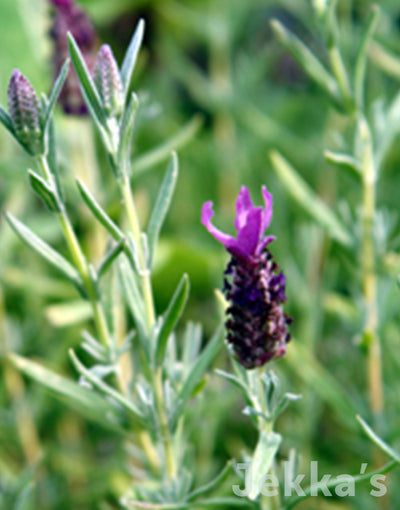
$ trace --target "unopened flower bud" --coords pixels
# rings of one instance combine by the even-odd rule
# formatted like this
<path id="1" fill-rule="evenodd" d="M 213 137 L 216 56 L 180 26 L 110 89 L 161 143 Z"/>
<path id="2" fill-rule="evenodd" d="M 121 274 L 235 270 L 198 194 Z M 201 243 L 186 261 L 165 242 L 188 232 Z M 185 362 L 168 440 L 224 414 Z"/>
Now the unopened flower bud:
<path id="1" fill-rule="evenodd" d="M 117 115 L 121 112 L 123 105 L 123 88 L 119 70 L 111 49 L 108 45 L 104 44 L 100 49 L 95 63 L 93 75 L 94 81 L 106 111 L 111 116 Z"/>
<path id="2" fill-rule="evenodd" d="M 40 124 L 40 106 L 38 98 L 34 89 L 30 82 L 24 77 L 20 71 L 14 70 L 11 77 L 8 88 L 8 101 L 9 111 L 16 137 L 28 152 L 34 155 L 40 154 L 42 150 L 42 136 Z"/>

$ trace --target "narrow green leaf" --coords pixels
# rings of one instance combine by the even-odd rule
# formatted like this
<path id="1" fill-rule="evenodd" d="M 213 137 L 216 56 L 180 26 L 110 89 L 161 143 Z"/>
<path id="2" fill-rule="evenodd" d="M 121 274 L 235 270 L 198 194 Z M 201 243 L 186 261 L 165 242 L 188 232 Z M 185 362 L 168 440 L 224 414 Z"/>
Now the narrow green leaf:
<path id="1" fill-rule="evenodd" d="M 279 178 L 284 185 L 291 196 L 301 206 L 322 226 L 328 230 L 332 237 L 345 246 L 350 246 L 353 241 L 349 233 L 346 228 L 331 209 L 320 199 L 292 166 L 276 151 L 270 152 L 270 158 Z"/>
<path id="2" fill-rule="evenodd" d="M 162 324 L 157 337 L 156 352 L 155 358 L 157 366 L 162 362 L 164 358 L 168 340 L 176 325 L 181 315 L 187 300 L 189 289 L 189 280 L 187 275 L 185 274 L 180 281 L 167 309 L 162 318 Z"/>
<path id="3" fill-rule="evenodd" d="M 121 431 L 119 415 L 109 402 L 94 392 L 52 371 L 33 361 L 15 354 L 10 354 L 8 357 L 9 361 L 22 372 L 53 392 L 60 398 L 74 409 L 87 418 L 95 421 L 106 427 Z"/>
<path id="4" fill-rule="evenodd" d="M 291 402 L 299 401 L 302 397 L 302 395 L 290 393 L 285 393 L 279 402 L 274 410 L 272 418 L 273 421 L 275 421 L 279 415 L 283 413 L 283 412 Z"/>
<path id="5" fill-rule="evenodd" d="M 150 268 L 152 264 L 154 256 L 155 248 L 157 244 L 160 231 L 171 203 L 172 197 L 175 189 L 178 176 L 178 162 L 176 154 L 173 153 L 170 160 L 165 177 L 162 184 L 155 204 L 152 212 L 147 231 L 148 236 L 149 254 Z"/>
<path id="6" fill-rule="evenodd" d="M 400 59 L 397 53 L 391 51 L 383 45 L 372 39 L 369 44 L 368 51 L 369 56 L 373 62 L 375 66 L 376 66 L 390 76 L 397 80 L 400 80 Z"/>
<path id="7" fill-rule="evenodd" d="M 105 134 L 107 130 L 107 118 L 101 100 L 94 83 L 87 68 L 85 61 L 75 40 L 71 33 L 68 33 L 68 41 L 70 56 L 79 79 L 84 98 L 87 105 L 102 134 L 107 138 Z"/>
<path id="8" fill-rule="evenodd" d="M 81 346 L 84 349 L 95 359 L 104 365 L 109 357 L 105 348 L 104 345 L 100 344 L 97 340 L 90 335 L 90 333 L 85 330 L 81 333 L 84 340 Z"/>
<path id="9" fill-rule="evenodd" d="M 190 367 L 194 362 L 197 358 L 201 348 L 202 334 L 202 328 L 200 324 L 188 321 L 185 326 L 185 330 L 183 336 L 183 344 L 182 361 L 185 367 Z"/>
<path id="10" fill-rule="evenodd" d="M 379 16 L 379 6 L 375 4 L 376 5 L 372 5 L 370 15 L 367 21 L 359 48 L 357 54 L 354 69 L 354 87 L 356 100 L 358 108 L 362 109 L 364 106 L 364 99 L 365 77 L 367 64 L 368 50 L 369 43 L 376 28 Z"/>
<path id="11" fill-rule="evenodd" d="M 327 149 L 324 153 L 325 158 L 329 163 L 334 164 L 341 168 L 348 171 L 348 172 L 359 180 L 361 179 L 360 163 L 354 157 L 347 154 L 333 152 L 328 150 Z"/>
<path id="12" fill-rule="evenodd" d="M 262 485 L 266 475 L 269 471 L 273 462 L 280 445 L 282 439 L 280 435 L 272 432 L 261 431 L 258 442 L 253 455 L 249 475 L 249 486 L 250 490 L 248 498 L 254 501 L 259 495 L 264 486 Z"/>
<path id="13" fill-rule="evenodd" d="M 143 415 L 134 403 L 123 396 L 122 394 L 115 390 L 89 370 L 83 365 L 77 357 L 72 349 L 70 349 L 69 354 L 73 364 L 77 371 L 95 387 L 106 395 L 112 398 L 133 414 L 137 418 L 141 420 L 143 417 Z"/>
<path id="14" fill-rule="evenodd" d="M 296 506 L 297 504 L 321 491 L 325 488 L 329 490 L 334 490 L 338 486 L 343 484 L 343 479 L 339 476 L 327 482 L 325 486 L 321 486 L 319 482 L 308 487 L 303 490 L 303 494 L 288 501 L 285 506 L 285 510 L 290 510 Z M 360 483 L 366 481 L 371 481 L 371 478 L 375 475 L 381 474 L 385 474 L 389 472 L 398 466 L 398 462 L 393 461 L 378 469 L 371 472 L 360 475 L 352 476 L 354 484 Z"/>
<path id="15" fill-rule="evenodd" d="M 97 201 L 86 186 L 80 179 L 76 179 L 77 186 L 82 198 L 95 217 L 106 229 L 115 240 L 119 242 L 124 236 L 123 232 L 119 228 L 112 220 Z"/>
<path id="16" fill-rule="evenodd" d="M 61 201 L 65 203 L 65 199 L 63 190 L 61 184 L 58 168 L 57 159 L 57 153 L 55 133 L 54 124 L 54 120 L 51 115 L 49 121 L 46 144 L 47 146 L 47 161 L 50 168 L 51 172 L 55 179 L 55 183 L 57 188 L 58 196 L 60 197 Z"/>
<path id="17" fill-rule="evenodd" d="M 224 329 L 223 325 L 220 325 L 200 355 L 182 386 L 177 399 L 177 405 L 172 417 L 172 423 L 174 424 L 181 415 L 187 403 L 191 396 L 193 391 L 216 356 L 223 344 L 223 335 Z"/>
<path id="18" fill-rule="evenodd" d="M 218 368 L 215 372 L 215 373 L 220 376 L 232 383 L 238 388 L 242 391 L 244 397 L 247 405 L 249 406 L 253 405 L 253 403 L 249 387 L 235 375 L 224 371 L 219 369 Z"/>
<path id="19" fill-rule="evenodd" d="M 35 483 L 34 482 L 30 482 L 24 487 L 22 489 L 19 493 L 13 506 L 12 510 L 26 510 L 26 508 L 32 508 L 31 504 L 33 499 L 33 498 L 32 494 L 35 487 Z"/>
<path id="20" fill-rule="evenodd" d="M 87 301 L 81 299 L 62 303 L 54 304 L 46 307 L 45 314 L 50 323 L 56 327 L 60 327 L 71 326 L 69 325 L 80 323 L 87 320 L 93 316 L 93 310 L 91 304 Z"/>
<path id="21" fill-rule="evenodd" d="M 229 476 L 232 471 L 232 464 L 229 460 L 222 470 L 212 481 L 205 485 L 196 489 L 190 493 L 187 497 L 187 499 L 189 502 L 212 491 L 223 483 Z"/>
<path id="22" fill-rule="evenodd" d="M 44 114 L 43 123 L 43 131 L 46 135 L 48 130 L 52 113 L 68 73 L 69 67 L 69 59 L 67 59 L 63 65 L 57 78 L 54 84 L 48 100 L 47 106 Z"/>
<path id="23" fill-rule="evenodd" d="M 0 105 L 0 121 L 9 132 L 16 138 L 16 134 L 13 125 L 12 120 L 8 112 Z"/>
<path id="24" fill-rule="evenodd" d="M 118 243 L 113 246 L 105 256 L 99 267 L 98 272 L 98 280 L 108 271 L 112 264 L 116 259 L 122 252 L 125 247 L 126 238 L 122 238 Z"/>
<path id="25" fill-rule="evenodd" d="M 355 413 L 355 407 L 352 403 L 347 391 L 340 385 L 337 378 L 332 375 L 315 357 L 309 349 L 294 340 L 285 357 L 285 361 L 289 366 L 291 371 L 301 378 L 316 395 L 324 402 L 331 407 L 338 421 L 349 430 L 353 432 L 357 429 L 355 421 L 353 417 Z"/>
<path id="26" fill-rule="evenodd" d="M 29 184 L 35 192 L 43 201 L 49 210 L 53 212 L 61 212 L 61 206 L 59 202 L 55 192 L 49 184 L 40 176 L 35 172 L 29 168 L 28 173 Z"/>
<path id="27" fill-rule="evenodd" d="M 335 102 L 340 104 L 341 100 L 340 92 L 335 79 L 325 68 L 321 63 L 303 42 L 302 42 L 282 24 L 277 20 L 273 20 L 271 23 L 272 28 L 277 38 L 282 44 L 294 57 L 309 76 L 326 92 L 333 98 Z"/>
<path id="28" fill-rule="evenodd" d="M 131 98 L 127 106 L 124 110 L 120 126 L 120 133 L 118 151 L 119 170 L 122 175 L 130 175 L 131 157 L 131 145 L 133 133 L 134 123 L 138 106 L 139 105 L 138 98 L 133 92 Z"/>
<path id="29" fill-rule="evenodd" d="M 361 417 L 358 414 L 356 417 L 359 422 L 367 435 L 378 448 L 399 464 L 400 464 L 400 454 L 392 448 L 377 435 Z"/>
<path id="30" fill-rule="evenodd" d="M 146 329 L 144 321 L 145 313 L 143 300 L 131 265 L 127 257 L 123 255 L 120 257 L 119 264 L 119 268 L 120 278 L 126 301 L 134 319 L 139 335 L 147 360 L 150 360 L 150 355 L 148 342 L 146 336 Z"/>
<path id="31" fill-rule="evenodd" d="M 11 227 L 25 243 L 31 247 L 51 264 L 64 274 L 78 289 L 83 294 L 83 286 L 79 275 L 75 268 L 62 256 L 35 234 L 26 226 L 9 213 L 6 213 L 6 219 Z"/>
<path id="32" fill-rule="evenodd" d="M 139 50 L 142 43 L 144 32 L 145 24 L 143 19 L 140 19 L 133 35 L 130 43 L 124 58 L 121 68 L 121 79 L 124 87 L 125 101 L 129 92 L 129 90 L 131 79 L 136 62 Z"/>
<path id="33" fill-rule="evenodd" d="M 259 506 L 252 502 L 244 498 L 226 497 L 221 497 L 219 498 L 213 498 L 187 503 L 152 503 L 140 501 L 128 498 L 124 498 L 120 501 L 124 507 L 134 510 L 140 509 L 159 510 L 189 510 L 195 508 L 209 508 L 213 509 L 220 506 L 227 508 L 235 507 L 246 508 L 259 508 Z"/>
<path id="34" fill-rule="evenodd" d="M 196 115 L 182 128 L 170 138 L 157 147 L 142 155 L 135 160 L 132 165 L 132 175 L 138 175 L 148 170 L 168 157 L 172 151 L 177 150 L 191 140 L 201 127 L 203 121 L 201 116 Z"/>

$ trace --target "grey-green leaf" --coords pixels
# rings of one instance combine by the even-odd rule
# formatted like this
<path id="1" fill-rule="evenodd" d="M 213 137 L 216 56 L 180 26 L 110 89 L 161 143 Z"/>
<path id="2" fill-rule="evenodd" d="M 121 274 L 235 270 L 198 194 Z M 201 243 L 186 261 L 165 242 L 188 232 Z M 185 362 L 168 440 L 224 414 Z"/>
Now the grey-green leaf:
<path id="1" fill-rule="evenodd" d="M 119 242 L 114 245 L 107 253 L 102 261 L 98 270 L 98 277 L 99 279 L 108 271 L 112 264 L 116 259 L 122 252 L 124 250 L 126 239 L 122 238 Z"/>
<path id="2" fill-rule="evenodd" d="M 78 273 L 74 267 L 61 255 L 50 246 L 31 231 L 28 227 L 18 220 L 11 214 L 7 212 L 6 219 L 11 227 L 25 243 L 31 247 L 45 259 L 67 277 L 78 289 L 84 295 L 82 282 Z"/>
<path id="3" fill-rule="evenodd" d="M 85 101 L 95 120 L 97 125 L 104 135 L 104 130 L 106 130 L 107 123 L 107 119 L 101 100 L 94 83 L 87 68 L 85 61 L 75 40 L 71 33 L 68 33 L 68 41 L 70 56 L 79 79 Z"/>
<path id="4" fill-rule="evenodd" d="M 178 395 L 176 408 L 172 417 L 172 422 L 175 423 L 182 413 L 196 386 L 202 378 L 209 366 L 215 358 L 223 344 L 223 334 L 224 328 L 222 324 L 217 329 L 213 336 L 199 356 L 193 367 L 190 371 Z"/>
<path id="5" fill-rule="evenodd" d="M 162 319 L 161 327 L 157 337 L 156 350 L 156 365 L 160 364 L 164 358 L 168 340 L 176 325 L 181 315 L 187 300 L 189 289 L 189 280 L 187 275 L 185 274 L 180 281 L 176 290 Z"/>
<path id="6" fill-rule="evenodd" d="M 400 464 L 400 454 L 392 448 L 377 435 L 361 417 L 358 414 L 356 417 L 359 422 L 367 435 L 379 449 L 385 453 L 391 458 L 395 461 Z"/>
<path id="7" fill-rule="evenodd" d="M 32 188 L 43 201 L 49 210 L 53 212 L 61 212 L 61 206 L 58 199 L 56 195 L 56 191 L 40 176 L 35 172 L 29 168 L 28 173 L 28 177 L 30 185 Z"/>
<path id="8" fill-rule="evenodd" d="M 277 20 L 272 20 L 271 25 L 273 30 L 278 39 L 282 44 L 294 57 L 299 63 L 308 75 L 326 92 L 333 98 L 335 102 L 340 104 L 341 100 L 341 95 L 336 81 L 332 75 L 325 68 L 321 63 L 305 44 L 301 41 L 281 23 Z"/>
<path id="9" fill-rule="evenodd" d="M 70 349 L 69 354 L 73 364 L 77 371 L 95 387 L 106 395 L 112 398 L 128 410 L 135 415 L 136 418 L 140 419 L 144 418 L 142 414 L 134 403 L 123 396 L 122 394 L 115 390 L 89 370 L 83 365 L 77 357 L 72 349 Z"/>
<path id="10" fill-rule="evenodd" d="M 69 67 L 69 59 L 67 59 L 63 65 L 57 78 L 53 86 L 44 115 L 43 124 L 43 131 L 46 137 L 49 126 L 52 113 L 68 73 Z"/>
<path id="11" fill-rule="evenodd" d="M 61 399 L 81 414 L 87 418 L 95 421 L 108 428 L 116 429 L 121 431 L 119 414 L 112 406 L 109 402 L 94 392 L 52 371 L 33 361 L 15 354 L 10 354 L 8 358 L 21 372 L 35 380 L 48 389 L 55 393 L 56 396 Z"/>
<path id="12" fill-rule="evenodd" d="M 352 238 L 347 229 L 338 218 L 334 212 L 320 199 L 303 179 L 297 171 L 276 151 L 270 152 L 270 158 L 280 180 L 294 200 L 313 217 L 315 221 L 328 230 L 332 237 L 345 246 L 350 246 L 353 242 Z"/>
<path id="13" fill-rule="evenodd" d="M 257 445 L 254 452 L 250 468 L 249 477 L 249 485 L 250 491 L 248 496 L 250 500 L 255 500 L 260 494 L 263 487 L 263 482 L 270 469 L 280 445 L 281 441 L 281 435 L 272 432 L 261 431 Z"/>
<path id="14" fill-rule="evenodd" d="M 135 93 L 132 93 L 130 101 L 124 110 L 120 126 L 120 136 L 118 150 L 118 155 L 119 167 L 117 170 L 123 175 L 130 175 L 131 153 L 131 146 L 134 124 L 136 114 L 138 106 L 138 99 Z"/>
<path id="15" fill-rule="evenodd" d="M 144 321 L 145 313 L 143 300 L 132 268 L 127 257 L 123 255 L 120 258 L 119 262 L 120 278 L 128 306 L 134 319 L 144 351 L 148 361 L 150 358 L 149 347 L 146 336 L 146 327 Z"/>
<path id="16" fill-rule="evenodd" d="M 130 43 L 124 58 L 121 68 L 121 78 L 124 88 L 124 95 L 126 100 L 129 90 L 131 79 L 136 62 L 139 50 L 143 39 L 145 24 L 142 18 L 138 23 L 137 27 L 133 35 Z"/>
<path id="17" fill-rule="evenodd" d="M 194 490 L 187 497 L 187 501 L 191 501 L 212 491 L 223 483 L 229 476 L 232 470 L 232 464 L 229 460 L 222 470 L 212 481 L 205 485 Z"/>
<path id="18" fill-rule="evenodd" d="M 198 131 L 202 125 L 203 120 L 201 116 L 196 115 L 176 133 L 160 145 L 143 154 L 134 160 L 132 164 L 132 175 L 136 176 L 148 170 L 164 160 L 167 159 L 171 152 L 183 146 L 191 140 Z"/>
<path id="19" fill-rule="evenodd" d="M 347 171 L 359 180 L 361 179 L 360 162 L 354 157 L 347 154 L 339 153 L 327 150 L 324 153 L 325 159 L 329 162 L 336 165 L 341 168 Z"/>
<path id="20" fill-rule="evenodd" d="M 0 105 L 0 121 L 13 136 L 16 137 L 16 134 L 13 125 L 12 120 L 8 112 Z"/>
<path id="21" fill-rule="evenodd" d="M 147 231 L 148 237 L 149 254 L 150 268 L 154 257 L 155 248 L 157 244 L 160 231 L 171 203 L 172 197 L 175 189 L 178 176 L 178 162 L 176 154 L 173 153 L 170 160 L 165 177 L 161 186 L 149 223 Z"/>
<path id="22" fill-rule="evenodd" d="M 123 232 L 119 228 L 112 220 L 97 201 L 86 186 L 80 179 L 76 179 L 77 186 L 82 198 L 95 217 L 107 230 L 110 234 L 116 241 L 120 241 L 124 236 Z"/>

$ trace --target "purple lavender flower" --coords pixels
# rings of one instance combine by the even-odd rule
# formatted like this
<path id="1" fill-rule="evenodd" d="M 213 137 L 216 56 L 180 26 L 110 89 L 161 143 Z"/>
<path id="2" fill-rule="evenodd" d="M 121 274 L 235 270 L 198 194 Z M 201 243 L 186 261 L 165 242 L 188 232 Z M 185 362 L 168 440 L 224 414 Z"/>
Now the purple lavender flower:
<path id="1" fill-rule="evenodd" d="M 88 69 L 92 71 L 95 59 L 95 54 L 97 47 L 97 38 L 95 30 L 90 20 L 84 11 L 75 5 L 74 0 L 50 0 L 56 9 L 56 13 L 50 33 L 50 35 L 54 42 L 54 49 L 53 53 L 54 61 L 54 76 L 57 77 L 68 55 L 68 48 L 67 31 L 71 32 L 75 39 L 84 57 Z M 79 81 L 74 69 L 70 68 L 59 99 L 65 113 L 75 115 L 86 115 L 88 111 L 81 94 Z"/>
<path id="2" fill-rule="evenodd" d="M 282 303 L 286 301 L 285 290 L 285 278 L 267 247 L 275 238 L 264 234 L 271 220 L 272 214 L 272 196 L 263 185 L 262 193 L 266 207 L 254 207 L 249 190 L 245 187 L 241 188 L 236 204 L 236 218 L 234 224 L 237 231 L 237 238 L 222 232 L 210 223 L 213 216 L 212 202 L 206 202 L 203 206 L 201 220 L 211 234 L 225 246 L 231 257 L 225 272 L 224 292 L 229 303 L 227 310 L 227 339 L 240 363 L 248 369 L 263 365 L 269 360 L 283 356 L 290 338 L 287 327 L 293 321 L 283 312 Z"/>

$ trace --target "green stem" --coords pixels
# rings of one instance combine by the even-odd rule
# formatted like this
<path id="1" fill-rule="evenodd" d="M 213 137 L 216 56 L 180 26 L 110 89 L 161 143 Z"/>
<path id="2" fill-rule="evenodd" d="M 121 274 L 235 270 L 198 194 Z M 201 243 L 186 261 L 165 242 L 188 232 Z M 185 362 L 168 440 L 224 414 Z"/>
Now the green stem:
<path id="1" fill-rule="evenodd" d="M 61 211 L 57 215 L 59 221 L 73 261 L 76 268 L 80 275 L 87 293 L 87 297 L 91 304 L 93 313 L 93 317 L 98 335 L 100 340 L 107 348 L 111 348 L 112 343 L 102 304 L 98 295 L 98 293 L 90 272 L 90 267 L 82 250 L 71 223 L 64 205 L 58 193 L 57 187 L 54 176 L 49 167 L 48 162 L 45 156 L 40 156 L 36 159 L 44 177 L 55 191 L 56 196 L 60 206 Z"/>
<path id="2" fill-rule="evenodd" d="M 253 405 L 256 410 L 268 415 L 270 414 L 270 410 L 268 407 L 267 400 L 265 397 L 265 391 L 263 385 L 262 378 L 265 368 L 261 367 L 255 371 L 251 371 L 249 380 L 252 388 L 252 393 L 255 397 L 253 400 Z M 262 494 L 260 498 L 260 504 L 261 510 L 281 510 L 281 500 L 279 492 L 276 496 L 266 496 Z M 269 434 L 273 432 L 274 423 L 271 421 L 267 421 L 260 416 L 258 419 L 258 425 L 259 433 L 266 432 Z M 273 479 L 278 479 L 275 467 L 275 462 L 273 462 L 269 472 L 269 474 L 273 476 Z"/>
<path id="3" fill-rule="evenodd" d="M 329 49 L 329 54 L 332 70 L 334 75 L 336 79 L 341 93 L 343 101 L 350 109 L 353 103 L 351 90 L 349 81 L 345 67 L 338 47 L 335 45 Z"/>
<path id="4" fill-rule="evenodd" d="M 158 367 L 155 376 L 155 394 L 157 411 L 159 416 L 159 421 L 161 440 L 164 450 L 167 475 L 169 481 L 173 480 L 177 475 L 171 435 L 169 427 L 164 403 L 163 386 L 162 367 Z"/>
<path id="5" fill-rule="evenodd" d="M 377 283 L 375 271 L 374 225 L 375 207 L 376 170 L 374 166 L 372 147 L 367 126 L 365 126 L 365 132 L 368 137 L 362 163 L 363 174 L 362 187 L 362 233 L 361 256 L 362 287 L 365 305 L 365 322 L 363 332 L 363 338 L 368 350 L 368 387 L 370 407 L 375 417 L 382 413 L 384 404 L 383 397 L 381 348 L 378 334 Z"/>
<path id="6" fill-rule="evenodd" d="M 129 177 L 125 174 L 119 183 L 126 210 L 129 225 L 136 244 L 142 292 L 145 304 L 146 318 L 146 322 L 149 335 L 154 325 L 156 320 L 152 288 L 149 268 L 148 268 L 142 243 L 140 225 L 131 189 Z M 162 366 L 158 366 L 155 372 L 155 376 L 153 381 L 155 400 L 159 423 L 160 439 L 164 449 L 166 473 L 168 480 L 171 481 L 176 477 L 177 473 L 176 464 L 173 450 L 171 432 L 169 427 L 164 398 Z"/>
<path id="7" fill-rule="evenodd" d="M 136 243 L 139 266 L 139 273 L 146 312 L 146 317 L 148 332 L 150 332 L 155 322 L 155 313 L 153 295 L 150 276 L 150 272 L 147 266 L 142 244 L 140 225 L 133 197 L 128 175 L 124 175 L 121 181 L 119 181 L 121 192 L 124 202 L 130 228 Z"/>

